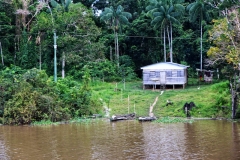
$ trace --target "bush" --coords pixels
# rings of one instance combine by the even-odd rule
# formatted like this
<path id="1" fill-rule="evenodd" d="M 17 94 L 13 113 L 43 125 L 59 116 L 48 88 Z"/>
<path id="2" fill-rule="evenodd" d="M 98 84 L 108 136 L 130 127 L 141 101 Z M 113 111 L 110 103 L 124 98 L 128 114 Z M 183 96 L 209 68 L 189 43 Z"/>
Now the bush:
<path id="1" fill-rule="evenodd" d="M 73 117 L 81 116 L 85 115 L 89 115 L 93 113 L 99 113 L 101 109 L 101 104 L 97 97 L 92 98 L 92 94 L 90 86 L 90 78 L 89 71 L 85 68 L 85 73 L 82 84 L 73 80 L 71 76 L 65 79 L 61 79 L 56 83 L 49 79 L 45 72 L 35 69 L 31 69 L 19 76 L 14 78 L 14 82 L 7 83 L 3 83 L 3 80 L 8 80 L 5 78 L 1 78 L 0 84 L 4 84 L 4 89 L 7 85 L 11 86 L 10 95 L 4 103 L 5 104 L 1 103 L 0 109 L 0 113 L 5 119 L 5 124 L 29 124 L 34 121 L 45 121 L 50 120 L 53 122 L 65 120 L 68 120 Z M 1 95 L 4 92 L 0 92 Z"/>

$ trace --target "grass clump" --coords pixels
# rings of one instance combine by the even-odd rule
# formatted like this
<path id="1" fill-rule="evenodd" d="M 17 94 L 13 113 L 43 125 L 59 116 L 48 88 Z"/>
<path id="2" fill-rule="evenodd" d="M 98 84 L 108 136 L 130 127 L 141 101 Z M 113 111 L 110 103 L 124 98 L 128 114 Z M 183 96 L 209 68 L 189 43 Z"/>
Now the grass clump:
<path id="1" fill-rule="evenodd" d="M 192 123 L 195 121 L 193 119 L 189 119 L 176 117 L 163 117 L 154 121 L 156 123 Z"/>
<path id="2" fill-rule="evenodd" d="M 94 119 L 80 117 L 76 117 L 78 118 L 72 118 L 74 119 L 70 120 L 70 123 L 82 123 L 87 124 L 92 122 L 93 120 Z"/>
<path id="3" fill-rule="evenodd" d="M 36 121 L 31 123 L 32 126 L 44 126 L 57 125 L 61 124 L 76 123 L 87 124 L 98 121 L 100 119 L 98 118 L 94 119 L 90 118 L 81 117 L 78 117 L 74 118 L 68 121 L 57 122 L 53 122 L 49 120 Z"/>
<path id="4" fill-rule="evenodd" d="M 39 121 L 36 121 L 31 123 L 32 126 L 43 126 L 56 125 L 60 123 L 58 122 L 53 122 L 49 120 L 43 120 Z"/>

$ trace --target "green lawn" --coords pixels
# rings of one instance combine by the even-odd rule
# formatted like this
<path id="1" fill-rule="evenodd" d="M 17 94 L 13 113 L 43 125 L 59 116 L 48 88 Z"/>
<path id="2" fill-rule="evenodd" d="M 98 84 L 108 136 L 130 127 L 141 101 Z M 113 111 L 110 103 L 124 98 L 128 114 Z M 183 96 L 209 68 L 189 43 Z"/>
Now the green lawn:
<path id="1" fill-rule="evenodd" d="M 230 110 L 226 112 L 222 110 L 221 106 L 228 106 L 230 109 L 230 95 L 225 87 L 224 91 L 218 89 L 218 83 L 214 84 L 208 84 L 202 83 L 199 85 L 189 85 L 184 88 L 186 89 L 167 89 L 160 95 L 160 90 L 154 90 L 150 89 L 146 90 L 143 90 L 142 83 L 140 80 L 135 82 L 128 82 L 124 85 L 123 83 L 115 83 L 93 82 L 93 94 L 101 98 L 110 109 L 110 115 L 117 114 L 124 114 L 136 112 L 137 116 L 148 116 L 150 106 L 154 101 L 157 96 L 159 97 L 157 102 L 153 109 L 153 112 L 156 117 L 163 117 L 167 116 L 176 117 L 184 117 L 186 116 L 184 112 L 183 107 L 185 103 L 194 102 L 196 106 L 191 112 L 192 117 L 230 117 Z M 173 105 L 166 106 L 168 100 L 173 101 Z M 197 88 L 200 86 L 200 89 Z"/>

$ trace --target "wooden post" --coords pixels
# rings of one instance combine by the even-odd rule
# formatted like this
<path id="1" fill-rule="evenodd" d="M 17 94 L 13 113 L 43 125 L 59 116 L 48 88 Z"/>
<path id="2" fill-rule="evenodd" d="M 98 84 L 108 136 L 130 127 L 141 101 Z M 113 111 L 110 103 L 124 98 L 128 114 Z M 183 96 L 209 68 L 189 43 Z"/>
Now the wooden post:
<path id="1" fill-rule="evenodd" d="M 130 102 L 129 94 L 128 96 L 128 115 L 129 113 L 129 100 Z"/>
<path id="2" fill-rule="evenodd" d="M 134 105 L 134 112 L 136 115 L 135 106 L 135 102 Z"/>
<path id="3" fill-rule="evenodd" d="M 123 98 L 122 93 L 122 88 L 121 91 L 121 102 Z"/>
<path id="4" fill-rule="evenodd" d="M 0 41 L 0 50 L 2 62 L 3 67 L 4 65 L 4 60 L 2 50 L 2 46 Z"/>

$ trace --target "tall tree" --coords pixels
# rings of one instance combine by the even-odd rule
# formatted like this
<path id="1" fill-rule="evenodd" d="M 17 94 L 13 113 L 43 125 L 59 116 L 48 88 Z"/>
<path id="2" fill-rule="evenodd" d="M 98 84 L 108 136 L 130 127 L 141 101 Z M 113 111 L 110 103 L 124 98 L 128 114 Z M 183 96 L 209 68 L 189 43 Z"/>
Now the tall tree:
<path id="1" fill-rule="evenodd" d="M 237 78 L 237 75 L 240 69 L 240 43 L 239 39 L 240 33 L 240 15 L 239 10 L 234 7 L 230 8 L 232 9 L 228 9 L 227 15 L 225 15 L 225 18 L 214 20 L 214 24 L 212 29 L 209 32 L 209 39 L 212 43 L 212 47 L 208 50 L 207 54 L 209 57 L 206 61 L 208 65 L 222 68 L 221 70 L 224 74 L 228 76 L 230 84 L 230 88 L 232 100 L 232 118 L 236 117 L 238 102 L 238 96 L 240 87 L 239 82 L 239 78 Z"/>
<path id="2" fill-rule="evenodd" d="M 210 8 L 211 7 L 209 3 L 208 3 L 203 0 L 196 0 L 196 1 L 188 5 L 187 8 L 186 8 L 189 13 L 189 18 L 190 22 L 196 22 L 194 21 L 199 20 L 200 26 L 200 57 L 200 70 L 202 70 L 202 49 L 203 51 L 202 45 L 203 39 L 202 41 L 203 33 L 203 20 L 208 20 L 209 18 L 209 14 L 208 12 Z"/>
<path id="3" fill-rule="evenodd" d="M 105 23 L 110 25 L 110 27 L 113 31 L 114 33 L 115 51 L 116 58 L 117 62 L 117 66 L 119 67 L 119 53 L 118 36 L 118 32 L 121 31 L 122 27 L 123 24 L 127 24 L 129 23 L 128 19 L 132 18 L 132 17 L 131 13 L 127 12 L 124 12 L 124 8 L 120 5 L 115 9 L 115 8 L 111 6 L 112 7 L 106 7 L 100 16 L 100 20 L 105 22 Z"/>
<path id="4" fill-rule="evenodd" d="M 179 18 L 181 16 L 184 11 L 184 6 L 181 4 L 185 1 L 183 0 L 164 0 L 160 1 L 154 0 L 150 0 L 150 4 L 146 9 L 148 10 L 148 14 L 152 17 L 152 21 L 151 24 L 153 25 L 154 29 L 158 29 L 161 28 L 163 32 L 164 48 L 164 58 L 165 62 L 167 61 L 166 56 L 166 33 L 168 38 L 169 43 L 170 57 L 170 61 L 173 62 L 172 48 L 173 40 L 172 32 L 173 24 L 180 24 L 180 22 L 176 19 Z"/>
<path id="5" fill-rule="evenodd" d="M 103 43 L 98 38 L 101 34 L 101 30 L 96 26 L 93 20 L 93 16 L 92 11 L 88 9 L 80 3 L 75 4 L 71 3 L 68 8 L 68 12 L 63 11 L 61 7 L 59 8 L 54 8 L 52 11 L 54 19 L 54 28 L 56 29 L 58 37 L 57 44 L 59 53 L 65 53 L 65 61 L 67 65 L 65 67 L 66 75 L 72 75 L 81 78 L 82 74 L 79 70 L 86 64 L 90 61 L 91 62 L 99 61 L 105 58 L 104 53 L 105 49 Z M 42 61 L 43 61 L 43 68 L 47 70 L 53 67 L 52 63 L 48 63 L 53 60 L 52 45 L 53 45 L 52 32 L 51 16 L 46 12 L 41 12 L 37 17 L 32 28 L 32 32 L 37 33 L 38 31 L 43 32 L 42 38 L 43 36 L 44 40 L 40 43 L 42 43 L 42 52 L 44 53 Z M 64 55 L 57 54 L 57 59 L 64 60 Z"/>
<path id="6" fill-rule="evenodd" d="M 0 51 L 2 63 L 0 63 L 0 68 L 4 69 L 4 66 L 7 66 L 12 63 L 12 50 L 13 52 L 12 42 L 14 35 L 14 25 L 13 21 L 14 13 L 13 7 L 9 1 L 4 1 L 0 0 Z"/>

